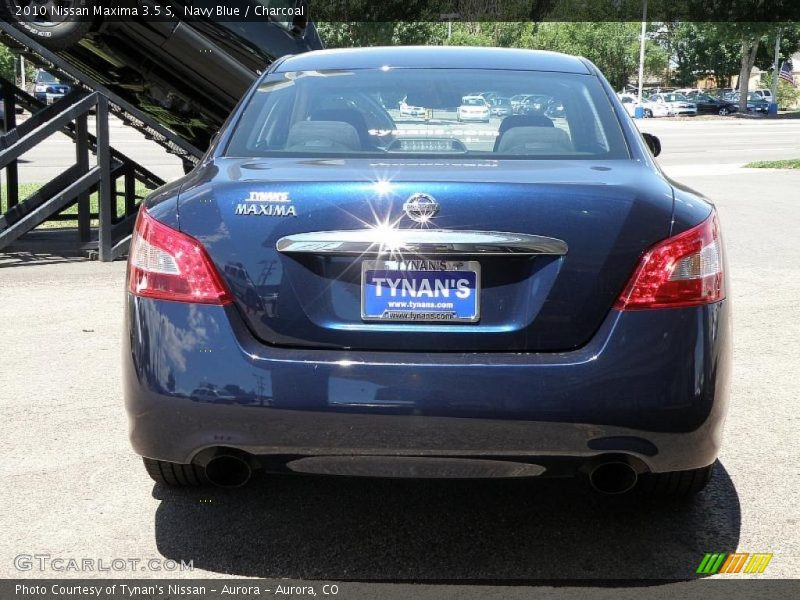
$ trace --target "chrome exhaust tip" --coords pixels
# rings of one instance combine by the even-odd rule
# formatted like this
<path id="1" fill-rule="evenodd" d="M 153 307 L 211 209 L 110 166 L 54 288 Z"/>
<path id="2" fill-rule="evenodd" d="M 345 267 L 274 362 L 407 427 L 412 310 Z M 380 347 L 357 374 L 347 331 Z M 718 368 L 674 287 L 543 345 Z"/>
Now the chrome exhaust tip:
<path id="1" fill-rule="evenodd" d="M 234 488 L 243 486 L 249 481 L 252 475 L 252 469 L 246 457 L 231 453 L 221 453 L 211 458 L 205 465 L 205 474 L 207 479 L 213 484 L 222 487 Z"/>
<path id="2" fill-rule="evenodd" d="M 636 485 L 638 478 L 638 473 L 630 463 L 621 461 L 614 461 L 602 462 L 591 469 L 588 476 L 591 487 L 602 494 L 615 495 L 623 494 L 632 490 Z"/>

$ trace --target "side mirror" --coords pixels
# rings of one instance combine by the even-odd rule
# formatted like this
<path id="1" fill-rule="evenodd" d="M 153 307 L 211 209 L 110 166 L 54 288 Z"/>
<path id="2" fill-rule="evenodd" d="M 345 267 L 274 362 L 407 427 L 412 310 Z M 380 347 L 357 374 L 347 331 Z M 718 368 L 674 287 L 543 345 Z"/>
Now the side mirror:
<path id="1" fill-rule="evenodd" d="M 660 139 L 656 136 L 652 134 L 648 133 L 642 133 L 643 138 L 654 157 L 658 157 L 661 152 L 661 144 Z"/>

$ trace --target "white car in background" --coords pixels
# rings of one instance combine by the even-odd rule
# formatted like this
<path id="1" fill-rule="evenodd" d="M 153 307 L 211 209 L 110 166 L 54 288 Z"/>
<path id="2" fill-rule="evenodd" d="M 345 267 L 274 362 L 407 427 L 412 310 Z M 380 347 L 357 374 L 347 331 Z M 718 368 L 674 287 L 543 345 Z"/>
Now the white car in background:
<path id="1" fill-rule="evenodd" d="M 763 89 L 756 89 L 751 92 L 765 101 L 772 102 L 772 95 L 771 90 L 765 88 Z"/>
<path id="2" fill-rule="evenodd" d="M 457 110 L 457 119 L 459 122 L 464 121 L 475 121 L 488 123 L 490 120 L 491 107 L 482 96 L 464 96 L 460 105 Z"/>
<path id="3" fill-rule="evenodd" d="M 665 105 L 653 103 L 647 99 L 643 98 L 641 105 L 644 111 L 644 116 L 648 118 L 657 117 L 669 116 L 669 110 Z M 623 93 L 618 95 L 626 111 L 631 117 L 635 117 L 635 109 L 639 104 L 637 95 Z"/>
<path id="4" fill-rule="evenodd" d="M 400 101 L 399 106 L 400 116 L 418 117 L 425 117 L 426 113 L 426 109 L 423 107 L 409 105 L 404 97 L 404 99 Z"/>
<path id="5" fill-rule="evenodd" d="M 648 100 L 651 104 L 664 106 L 668 112 L 669 116 L 693 116 L 697 115 L 697 105 L 681 94 L 672 92 L 670 93 L 660 93 L 652 95 Z"/>

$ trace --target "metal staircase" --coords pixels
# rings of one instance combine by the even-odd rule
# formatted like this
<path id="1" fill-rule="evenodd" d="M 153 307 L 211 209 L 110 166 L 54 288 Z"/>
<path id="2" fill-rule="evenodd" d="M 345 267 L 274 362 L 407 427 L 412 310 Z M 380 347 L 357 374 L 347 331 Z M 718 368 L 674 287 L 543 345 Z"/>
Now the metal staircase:
<path id="1" fill-rule="evenodd" d="M 5 110 L 5 132 L 0 138 L 0 170 L 6 169 L 7 210 L 0 215 L 0 252 L 45 221 L 75 219 L 74 215 L 59 214 L 77 203 L 78 238 L 81 249 L 96 253 L 100 261 L 112 261 L 125 255 L 141 198 L 136 195 L 136 182 L 152 190 L 165 182 L 109 144 L 109 116 L 113 115 L 188 164 L 196 164 L 202 152 L 140 110 L 6 22 L 0 22 L 0 40 L 49 72 L 74 82 L 73 92 L 48 107 L 14 84 L 0 78 Z M 56 133 L 63 133 L 75 142 L 75 164 L 48 182 L 27 198 L 19 199 L 18 158 Z M 17 105 L 29 111 L 32 116 L 17 126 L 15 111 Z M 96 111 L 96 136 L 89 133 L 88 118 L 91 111 Z M 89 195 L 97 192 L 99 201 L 97 213 L 90 213 Z M 96 166 L 90 166 L 90 153 L 96 156 Z M 92 227 L 92 220 L 97 220 L 96 233 Z"/>

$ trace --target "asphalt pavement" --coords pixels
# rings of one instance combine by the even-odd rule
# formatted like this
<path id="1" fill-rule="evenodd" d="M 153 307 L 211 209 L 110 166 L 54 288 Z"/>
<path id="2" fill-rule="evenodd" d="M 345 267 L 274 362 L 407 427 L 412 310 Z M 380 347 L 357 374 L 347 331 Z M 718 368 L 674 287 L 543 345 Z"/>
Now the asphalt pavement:
<path id="1" fill-rule="evenodd" d="M 775 554 L 762 578 L 796 577 L 800 572 L 800 509 L 797 502 L 800 471 L 798 372 L 800 261 L 797 233 L 800 220 L 800 172 L 741 169 L 743 162 L 765 158 L 800 157 L 800 121 L 773 123 L 742 120 L 681 122 L 653 119 L 640 125 L 661 137 L 664 150 L 660 162 L 668 172 L 717 202 L 729 259 L 729 292 L 734 308 L 734 367 L 731 402 L 722 453 L 709 487 L 686 506 L 599 497 L 574 483 L 506 481 L 466 482 L 283 477 L 261 478 L 241 490 L 175 491 L 153 484 L 129 446 L 120 387 L 120 337 L 122 329 L 124 263 L 107 264 L 55 257 L 0 256 L 0 302 L 3 331 L 0 353 L 0 479 L 4 482 L 0 523 L 0 577 L 71 577 L 109 574 L 16 570 L 13 557 L 26 553 L 78 558 L 136 557 L 193 561 L 194 571 L 113 573 L 118 577 L 187 577 L 232 575 L 311 579 L 472 581 L 493 584 L 531 580 L 696 578 L 695 569 L 706 552 L 766 552 Z M 521 597 L 519 588 L 483 588 L 485 597 Z M 456 597 L 451 587 L 429 597 Z"/>
<path id="2" fill-rule="evenodd" d="M 141 164 L 166 181 L 180 177 L 183 173 L 181 160 L 175 156 L 167 153 L 159 146 L 131 127 L 125 125 L 112 115 L 109 121 L 109 138 L 111 146 Z M 45 143 L 37 145 L 21 157 L 18 164 L 20 183 L 43 183 L 57 176 L 75 162 L 76 151 L 75 146 L 71 139 L 59 132 L 50 136 Z M 88 116 L 88 128 L 91 134 L 96 134 L 95 116 Z M 90 166 L 95 165 L 95 157 L 90 154 Z M 17 120 L 21 122 L 27 119 L 27 112 Z M 2 182 L 5 183 L 5 170 L 2 170 Z"/>
<path id="3" fill-rule="evenodd" d="M 677 177 L 738 173 L 741 166 L 752 161 L 797 158 L 800 154 L 800 120 L 773 120 L 762 118 L 715 117 L 708 119 L 688 119 L 655 118 L 637 121 L 641 131 L 656 134 L 663 141 L 662 154 L 658 160 L 668 174 Z"/>

